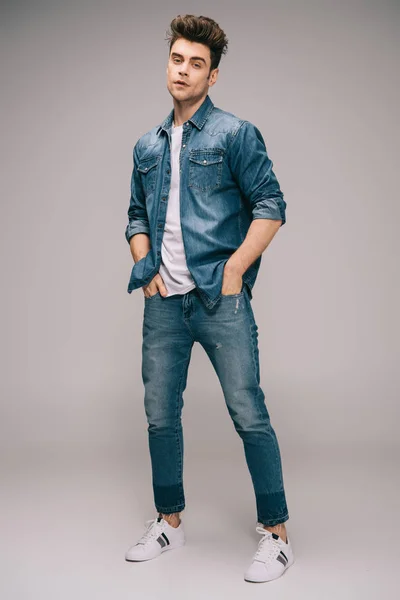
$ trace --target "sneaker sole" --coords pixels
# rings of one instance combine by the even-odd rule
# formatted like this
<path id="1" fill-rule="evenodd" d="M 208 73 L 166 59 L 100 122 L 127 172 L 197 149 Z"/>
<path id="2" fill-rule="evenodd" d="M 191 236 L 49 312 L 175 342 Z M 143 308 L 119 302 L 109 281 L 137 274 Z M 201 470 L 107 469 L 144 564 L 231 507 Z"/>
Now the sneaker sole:
<path id="1" fill-rule="evenodd" d="M 295 560 L 293 557 L 292 560 L 288 562 L 285 568 L 279 576 L 271 579 L 267 579 L 255 580 L 244 578 L 245 581 L 253 583 L 261 583 L 276 580 L 274 579 L 278 579 L 284 575 L 288 569 L 295 561 Z"/>
<path id="2" fill-rule="evenodd" d="M 185 545 L 186 541 L 185 539 L 183 542 L 180 542 L 168 545 L 163 548 L 161 548 L 161 552 L 155 556 L 147 558 L 137 559 L 130 559 L 126 558 L 124 559 L 128 562 L 142 562 L 150 560 L 152 560 L 159 557 L 163 552 L 181 547 Z"/>

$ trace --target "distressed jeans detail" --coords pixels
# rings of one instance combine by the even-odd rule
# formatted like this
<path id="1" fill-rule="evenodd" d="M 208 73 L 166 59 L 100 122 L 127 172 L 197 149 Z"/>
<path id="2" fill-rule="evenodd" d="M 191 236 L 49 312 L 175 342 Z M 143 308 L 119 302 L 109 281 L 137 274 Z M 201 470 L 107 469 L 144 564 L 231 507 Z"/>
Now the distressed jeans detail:
<path id="1" fill-rule="evenodd" d="M 241 292 L 234 295 L 222 295 L 214 308 L 207 308 L 195 288 L 184 294 L 178 294 L 164 298 L 158 293 L 149 298 L 144 298 L 142 357 L 142 377 L 145 391 L 144 404 L 148 425 L 148 441 L 151 460 L 154 501 L 157 511 L 167 514 L 181 511 L 186 507 L 183 482 L 184 444 L 181 417 L 184 402 L 183 395 L 187 382 L 187 374 L 194 342 L 199 342 L 207 353 L 219 380 L 227 408 L 235 428 L 243 443 L 245 457 L 255 493 L 257 522 L 270 526 L 285 522 L 289 517 L 285 495 L 280 452 L 276 435 L 271 423 L 260 381 L 258 341 L 258 331 L 246 283 Z"/>

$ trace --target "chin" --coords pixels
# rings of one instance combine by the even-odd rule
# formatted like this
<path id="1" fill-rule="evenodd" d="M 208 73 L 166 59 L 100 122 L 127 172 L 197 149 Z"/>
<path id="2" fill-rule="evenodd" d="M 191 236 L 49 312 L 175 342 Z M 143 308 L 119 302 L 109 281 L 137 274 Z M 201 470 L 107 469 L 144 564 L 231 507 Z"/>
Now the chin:
<path id="1" fill-rule="evenodd" d="M 177 92 L 177 91 L 173 89 L 169 89 L 169 91 L 173 98 L 174 98 L 177 100 L 182 100 L 183 96 L 186 99 L 189 95 L 187 92 L 190 90 L 184 90 L 182 89 Z"/>

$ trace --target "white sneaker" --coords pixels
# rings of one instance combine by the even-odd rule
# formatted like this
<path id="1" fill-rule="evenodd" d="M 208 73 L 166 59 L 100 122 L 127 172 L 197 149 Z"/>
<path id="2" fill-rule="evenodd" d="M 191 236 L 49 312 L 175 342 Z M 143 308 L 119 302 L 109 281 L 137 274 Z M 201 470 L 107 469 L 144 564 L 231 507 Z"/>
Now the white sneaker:
<path id="1" fill-rule="evenodd" d="M 137 543 L 129 548 L 125 555 L 126 561 L 143 561 L 155 558 L 165 551 L 185 545 L 185 537 L 182 520 L 178 527 L 174 528 L 165 520 L 161 517 L 157 517 L 146 521 L 146 530 Z"/>
<path id="2" fill-rule="evenodd" d="M 259 543 L 258 548 L 253 557 L 253 561 L 245 573 L 244 580 L 252 582 L 263 582 L 272 580 L 281 576 L 294 562 L 294 556 L 288 535 L 286 544 L 277 534 L 264 529 L 263 524 L 257 524 L 256 531 L 263 535 Z"/>

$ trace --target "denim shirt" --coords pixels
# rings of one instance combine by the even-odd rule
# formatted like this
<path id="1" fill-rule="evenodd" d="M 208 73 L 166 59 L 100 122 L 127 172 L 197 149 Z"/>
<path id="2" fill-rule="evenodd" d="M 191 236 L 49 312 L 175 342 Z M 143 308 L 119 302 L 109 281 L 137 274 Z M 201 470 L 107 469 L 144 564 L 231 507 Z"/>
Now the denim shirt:
<path id="1" fill-rule="evenodd" d="M 286 222 L 285 211 L 286 205 L 262 136 L 255 125 L 215 106 L 208 94 L 193 116 L 183 123 L 182 145 L 180 151 L 180 213 L 182 234 L 187 266 L 202 300 L 210 309 L 220 300 L 225 263 L 243 242 L 253 219 L 281 220 L 281 226 Z M 133 149 L 133 168 L 131 180 L 131 194 L 128 212 L 129 222 L 124 233 L 127 241 L 136 233 L 146 233 L 150 236 L 151 248 L 147 254 L 133 265 L 128 286 L 128 293 L 149 283 L 159 271 L 162 241 L 171 179 L 171 131 L 174 114 L 173 108 L 162 124 L 151 129 L 138 140 Z M 261 262 L 261 254 L 243 274 L 243 284 L 247 284 L 250 298 Z"/>

